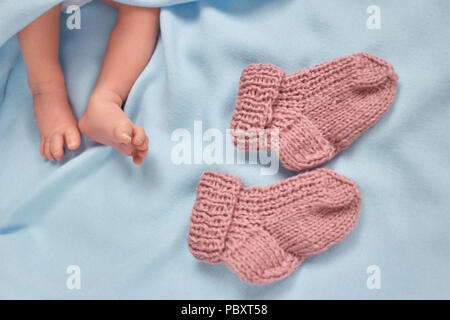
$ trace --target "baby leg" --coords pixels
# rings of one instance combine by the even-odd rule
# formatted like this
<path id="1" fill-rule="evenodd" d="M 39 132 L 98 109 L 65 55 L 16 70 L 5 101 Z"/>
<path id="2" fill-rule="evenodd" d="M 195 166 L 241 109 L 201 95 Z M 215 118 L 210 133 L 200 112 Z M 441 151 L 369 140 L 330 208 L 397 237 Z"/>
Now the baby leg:
<path id="1" fill-rule="evenodd" d="M 118 10 L 118 15 L 116 23 L 110 35 L 103 63 L 94 89 L 91 95 L 86 109 L 79 122 L 80 130 L 89 138 L 103 144 L 111 146 L 126 155 L 131 156 L 136 164 L 141 164 L 148 151 L 148 139 L 143 128 L 134 125 L 121 108 L 133 84 L 148 62 L 153 52 L 159 29 L 159 9 L 131 6 L 118 3 L 112 3 Z"/>
<path id="2" fill-rule="evenodd" d="M 24 61 L 28 72 L 28 83 L 33 96 L 34 112 L 37 125 L 41 138 L 40 151 L 44 159 L 52 161 L 64 159 L 64 146 L 72 150 L 78 148 L 80 144 L 80 134 L 77 127 L 77 122 L 73 115 L 67 98 L 64 77 L 58 58 L 60 5 L 49 10 L 19 32 L 18 36 Z"/>

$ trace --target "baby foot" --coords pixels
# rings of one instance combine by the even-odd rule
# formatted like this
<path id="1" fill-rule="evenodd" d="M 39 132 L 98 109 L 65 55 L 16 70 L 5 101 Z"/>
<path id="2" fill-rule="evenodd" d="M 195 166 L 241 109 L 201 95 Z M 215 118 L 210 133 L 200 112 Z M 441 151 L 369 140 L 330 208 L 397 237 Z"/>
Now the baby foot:
<path id="1" fill-rule="evenodd" d="M 91 96 L 87 107 L 78 124 L 82 133 L 89 138 L 99 143 L 111 146 L 120 152 L 128 156 L 132 156 L 134 163 L 140 165 L 148 152 L 148 138 L 143 128 L 139 126 L 135 126 L 125 113 L 121 110 L 122 100 L 118 95 L 113 92 L 94 92 Z"/>
<path id="2" fill-rule="evenodd" d="M 58 86 L 58 88 L 37 89 L 33 87 L 33 99 L 35 119 L 41 139 L 40 146 L 40 152 L 43 158 L 50 161 L 61 160 L 64 158 L 64 146 L 71 150 L 77 149 L 81 143 L 80 135 L 75 117 L 73 115 L 67 99 L 65 88 Z"/>

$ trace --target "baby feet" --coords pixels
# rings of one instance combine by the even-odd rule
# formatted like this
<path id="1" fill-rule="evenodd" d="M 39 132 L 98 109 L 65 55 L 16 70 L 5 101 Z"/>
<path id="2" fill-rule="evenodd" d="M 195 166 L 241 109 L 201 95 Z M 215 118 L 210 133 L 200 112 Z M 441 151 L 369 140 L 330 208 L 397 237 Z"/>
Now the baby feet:
<path id="1" fill-rule="evenodd" d="M 79 120 L 78 125 L 82 133 L 89 138 L 99 143 L 111 146 L 120 152 L 128 156 L 132 156 L 134 164 L 140 165 L 148 152 L 148 138 L 143 128 L 139 126 L 135 126 L 125 113 L 121 110 L 122 100 L 119 95 L 109 91 L 103 92 L 94 92 L 91 96 L 87 107 L 84 113 Z"/>
<path id="2" fill-rule="evenodd" d="M 40 152 L 43 158 L 50 161 L 60 160 L 64 159 L 64 147 L 73 150 L 78 148 L 81 142 L 80 131 L 89 138 L 100 143 L 111 146 L 125 155 L 133 157 L 134 164 L 141 164 L 148 152 L 148 138 L 143 128 L 134 125 L 121 109 L 122 101 L 119 96 L 111 92 L 94 93 L 89 100 L 88 106 L 77 124 L 70 107 L 64 86 L 59 84 L 47 83 L 42 86 L 32 86 L 35 119 L 41 137 Z"/>
<path id="3" fill-rule="evenodd" d="M 81 140 L 76 120 L 73 115 L 68 102 L 64 86 L 63 87 L 50 85 L 45 89 L 32 88 L 35 119 L 41 139 L 40 146 L 40 152 L 43 158 L 50 161 L 61 160 L 64 158 L 64 146 L 73 151 L 79 147 Z"/>

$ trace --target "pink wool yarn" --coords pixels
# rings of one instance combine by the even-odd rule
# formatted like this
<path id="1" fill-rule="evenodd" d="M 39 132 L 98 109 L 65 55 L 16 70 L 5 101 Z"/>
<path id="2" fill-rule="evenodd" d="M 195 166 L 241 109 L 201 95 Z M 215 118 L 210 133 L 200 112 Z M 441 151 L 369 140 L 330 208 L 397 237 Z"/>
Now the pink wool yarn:
<path id="1" fill-rule="evenodd" d="M 197 259 L 214 264 L 224 263 L 244 281 L 261 284 L 279 280 L 291 274 L 304 260 L 307 256 L 319 253 L 343 239 L 356 225 L 360 213 L 361 195 L 355 183 L 329 169 L 321 168 L 286 179 L 268 187 L 244 187 L 240 179 L 224 173 L 204 172 L 198 184 L 197 198 L 192 211 L 188 240 L 188 245 L 191 252 Z"/>
<path id="2" fill-rule="evenodd" d="M 278 67 L 266 64 L 253 64 L 246 67 L 242 72 L 236 107 L 231 122 L 231 128 L 238 131 L 235 135 L 258 129 L 278 130 L 278 155 L 285 167 L 297 171 L 315 167 L 327 161 L 339 152 L 349 146 L 354 140 L 375 123 L 389 108 L 395 96 L 398 78 L 392 66 L 383 60 L 367 53 L 359 53 L 329 61 L 311 68 L 287 75 Z M 248 149 L 250 145 L 246 144 L 241 147 Z"/>

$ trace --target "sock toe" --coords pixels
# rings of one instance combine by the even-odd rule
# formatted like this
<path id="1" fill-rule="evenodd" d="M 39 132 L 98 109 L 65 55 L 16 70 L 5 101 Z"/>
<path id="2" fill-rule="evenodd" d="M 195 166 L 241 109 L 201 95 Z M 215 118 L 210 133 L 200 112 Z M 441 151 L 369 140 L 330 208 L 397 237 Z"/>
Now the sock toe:
<path id="1" fill-rule="evenodd" d="M 324 251 L 333 245 L 343 240 L 355 227 L 358 220 L 361 208 L 361 194 L 354 182 L 328 169 L 316 169 L 322 171 L 323 176 L 321 186 L 323 192 L 319 200 L 320 205 L 312 209 L 307 215 L 303 216 L 302 227 L 302 238 L 306 241 L 297 241 L 297 248 L 292 248 L 297 254 L 310 255 L 319 253 Z"/>
<path id="2" fill-rule="evenodd" d="M 284 207 L 279 203 L 280 209 L 275 210 L 264 218 L 264 227 L 277 241 L 286 252 L 298 257 L 311 255 L 324 251 L 332 245 L 344 239 L 347 234 L 353 229 L 357 222 L 359 216 L 361 199 L 360 194 L 354 183 L 329 169 L 321 168 L 292 178 L 286 182 L 282 189 L 291 189 L 283 197 L 279 196 L 278 199 L 284 199 Z M 291 188 L 298 185 L 302 187 Z M 293 202 L 295 198 L 299 199 Z"/>
<path id="3" fill-rule="evenodd" d="M 350 203 L 356 198 L 360 197 L 360 193 L 357 187 L 356 183 L 341 175 L 336 173 L 329 169 L 325 168 L 321 168 L 316 170 L 317 174 L 321 174 L 321 195 L 319 199 L 319 203 L 324 206 L 333 208 L 340 207 L 344 206 Z"/>
<path id="4" fill-rule="evenodd" d="M 376 88 L 381 86 L 388 81 L 396 82 L 398 80 L 398 76 L 391 65 L 385 61 L 377 57 L 367 53 L 360 53 L 355 55 L 355 66 L 356 70 L 354 80 L 354 84 L 357 88 L 361 89 Z"/>

